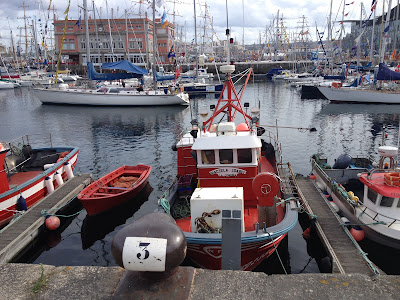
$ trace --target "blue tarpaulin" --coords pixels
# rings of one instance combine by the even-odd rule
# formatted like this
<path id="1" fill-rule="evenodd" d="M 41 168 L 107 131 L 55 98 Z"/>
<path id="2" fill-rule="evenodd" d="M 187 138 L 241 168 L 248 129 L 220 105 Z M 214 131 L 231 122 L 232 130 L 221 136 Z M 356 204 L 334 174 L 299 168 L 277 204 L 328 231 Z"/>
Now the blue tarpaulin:
<path id="1" fill-rule="evenodd" d="M 376 74 L 376 79 L 379 80 L 400 80 L 400 72 L 397 72 L 390 69 L 383 63 L 380 63 L 379 66 L 379 70 L 377 76 Z"/>
<path id="2" fill-rule="evenodd" d="M 103 70 L 104 69 L 126 70 L 128 73 L 121 72 L 113 73 L 100 73 L 96 72 L 93 66 L 93 63 L 89 62 L 87 71 L 88 73 L 88 77 L 92 80 L 115 80 L 133 78 L 140 78 L 144 76 L 142 75 L 149 74 L 147 70 L 140 68 L 125 60 L 126 61 L 122 61 L 111 63 L 106 63 L 102 65 Z"/>
<path id="3" fill-rule="evenodd" d="M 139 67 L 126 60 L 123 60 L 121 61 L 109 63 L 103 63 L 102 65 L 102 69 L 109 69 L 124 70 L 127 72 L 136 74 L 147 75 L 148 73 L 148 71 Z"/>

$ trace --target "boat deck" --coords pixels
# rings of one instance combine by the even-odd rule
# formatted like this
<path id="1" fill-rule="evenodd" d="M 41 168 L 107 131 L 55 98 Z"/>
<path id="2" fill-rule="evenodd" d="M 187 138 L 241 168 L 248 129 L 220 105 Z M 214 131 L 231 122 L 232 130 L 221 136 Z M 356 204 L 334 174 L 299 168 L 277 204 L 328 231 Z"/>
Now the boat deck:
<path id="1" fill-rule="evenodd" d="M 50 213 L 56 213 L 59 209 L 61 207 L 76 196 L 84 187 L 90 183 L 91 179 L 91 174 L 84 174 L 75 177 L 65 182 L 62 186 L 58 188 L 52 193 L 41 200 L 20 217 L 3 229 L 0 233 L 0 263 L 5 263 L 9 262 L 35 238 L 44 228 L 44 224 L 45 216 L 42 215 L 41 211 L 46 210 Z"/>
<path id="2" fill-rule="evenodd" d="M 339 222 L 321 194 L 310 179 L 303 177 L 297 177 L 296 181 L 299 188 L 299 195 L 305 207 L 308 212 L 317 216 L 317 221 L 316 223 L 318 234 L 328 253 L 332 260 L 333 273 L 339 273 L 343 274 L 356 273 L 372 276 L 375 275 L 361 254 L 346 233 L 344 228 Z M 381 274 L 385 274 L 375 266 L 374 266 Z"/>

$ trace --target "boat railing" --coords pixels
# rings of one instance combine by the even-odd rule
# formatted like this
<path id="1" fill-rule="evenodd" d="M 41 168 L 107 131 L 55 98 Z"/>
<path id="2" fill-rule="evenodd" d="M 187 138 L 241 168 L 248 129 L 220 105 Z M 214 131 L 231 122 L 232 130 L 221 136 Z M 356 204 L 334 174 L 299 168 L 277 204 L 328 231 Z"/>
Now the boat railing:
<path id="1" fill-rule="evenodd" d="M 372 170 L 368 172 L 367 178 L 368 180 L 371 179 L 372 175 L 375 173 L 386 173 L 395 172 L 395 170 L 391 169 L 372 169 Z"/>
<path id="2" fill-rule="evenodd" d="M 269 140 L 265 142 L 268 142 L 274 146 L 276 158 L 278 164 L 283 164 L 282 151 L 282 147 L 281 143 L 279 143 L 277 138 L 272 132 L 267 130 L 268 131 L 265 131 L 262 137 L 267 139 Z"/>
<path id="3" fill-rule="evenodd" d="M 382 217 L 393 221 L 388 222 L 390 223 L 385 222 L 381 225 L 387 225 L 385 226 L 389 227 L 396 223 L 396 222 L 400 222 L 400 219 L 397 219 L 383 214 L 375 211 L 372 209 L 364 205 L 362 201 L 359 201 L 361 205 L 365 206 L 364 207 L 359 215 L 359 216 L 364 215 L 364 214 L 368 216 L 374 221 L 378 222 L 382 222 L 384 221 L 380 220 Z"/>
<path id="4" fill-rule="evenodd" d="M 311 158 L 312 168 L 313 170 L 316 169 L 320 178 L 323 180 L 326 185 L 332 192 L 336 190 L 337 188 L 337 184 L 331 181 L 335 181 L 335 178 L 330 178 L 324 171 L 314 158 Z M 345 196 L 340 192 L 336 193 L 335 192 L 336 197 L 343 203 L 350 212 L 354 213 L 355 209 L 354 207 L 357 203 L 353 201 L 347 196 Z"/>
<path id="5" fill-rule="evenodd" d="M 25 145 L 29 145 L 37 147 L 53 147 L 52 142 L 52 138 L 51 134 L 46 135 L 40 134 L 31 134 L 29 135 L 25 135 L 5 143 L 6 144 L 8 145 L 10 149 L 12 154 L 20 155 L 23 152 L 19 152 L 22 150 L 22 146 Z"/>

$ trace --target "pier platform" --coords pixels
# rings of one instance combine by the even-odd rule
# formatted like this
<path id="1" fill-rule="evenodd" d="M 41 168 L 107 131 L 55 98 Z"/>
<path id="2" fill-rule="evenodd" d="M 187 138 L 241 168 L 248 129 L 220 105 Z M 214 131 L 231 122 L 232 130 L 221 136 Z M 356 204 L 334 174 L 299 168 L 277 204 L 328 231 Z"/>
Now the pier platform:
<path id="1" fill-rule="evenodd" d="M 20 217 L 6 227 L 0 234 L 0 263 L 5 263 L 9 262 L 33 240 L 40 232 L 44 230 L 44 226 L 45 216 L 42 215 L 42 210 L 46 210 L 50 214 L 54 214 L 58 212 L 59 208 L 65 206 L 65 204 L 74 199 L 81 190 L 91 182 L 91 174 L 84 174 L 82 175 L 77 175 L 64 183 L 61 187 L 57 188 L 54 192 L 42 199 Z"/>
<path id="2" fill-rule="evenodd" d="M 296 177 L 296 181 L 299 188 L 299 195 L 307 212 L 317 216 L 316 226 L 319 237 L 332 261 L 332 273 L 350 274 L 355 273 L 371 276 L 376 275 L 366 261 L 359 250 L 346 233 L 344 227 L 340 225 L 339 221 L 333 213 L 325 199 L 309 178 L 303 177 Z M 381 273 L 384 273 L 375 266 L 373 267 Z"/>
<path id="3" fill-rule="evenodd" d="M 400 276 L 388 275 L 383 275 L 373 279 L 367 275 L 355 274 L 320 274 L 268 275 L 264 273 L 237 271 L 216 271 L 200 269 L 195 269 L 191 267 L 179 267 L 178 271 L 173 275 L 176 279 L 181 279 L 185 273 L 187 280 L 175 280 L 175 284 L 165 288 L 164 280 L 150 280 L 147 285 L 137 286 L 135 281 L 125 283 L 127 287 L 125 296 L 121 298 L 120 287 L 128 274 L 137 272 L 128 272 L 119 267 L 69 266 L 63 266 L 16 264 L 0 264 L 0 278 L 2 285 L 0 292 L 0 299 L 7 300 L 44 299 L 73 300 L 86 299 L 191 299 L 195 300 L 200 299 L 251 299 L 255 300 L 262 299 L 357 299 L 370 300 L 383 299 L 387 300 L 399 298 L 400 286 Z M 170 297 L 173 293 L 177 297 Z"/>

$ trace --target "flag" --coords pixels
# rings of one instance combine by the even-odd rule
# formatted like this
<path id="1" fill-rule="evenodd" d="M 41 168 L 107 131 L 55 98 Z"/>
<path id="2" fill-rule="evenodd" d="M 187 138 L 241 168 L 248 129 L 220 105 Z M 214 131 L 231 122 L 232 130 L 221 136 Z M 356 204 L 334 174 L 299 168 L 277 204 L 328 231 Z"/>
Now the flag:
<path id="1" fill-rule="evenodd" d="M 396 53 L 397 49 L 394 49 L 391 55 L 391 60 L 394 60 L 395 58 Z"/>
<path id="2" fill-rule="evenodd" d="M 347 3 L 344 5 L 350 5 L 354 4 L 354 0 L 353 2 L 347 4 Z"/>
<path id="3" fill-rule="evenodd" d="M 348 16 L 349 13 L 347 13 L 343 16 Z"/>
<path id="4" fill-rule="evenodd" d="M 395 69 L 396 72 L 399 72 L 400 68 L 400 61 L 399 63 Z"/>
<path id="5" fill-rule="evenodd" d="M 161 27 L 164 28 L 168 26 L 169 24 L 168 20 L 167 22 L 166 20 L 162 25 Z"/>
<path id="6" fill-rule="evenodd" d="M 180 66 L 178 66 L 176 67 L 175 80 L 179 77 L 181 73 L 181 69 Z"/>
<path id="7" fill-rule="evenodd" d="M 369 73 L 369 74 L 365 76 L 365 80 L 369 81 L 368 82 L 368 84 L 371 84 L 370 77 L 371 77 L 371 73 Z"/>
<path id="8" fill-rule="evenodd" d="M 371 6 L 371 12 L 376 8 L 377 4 L 377 0 L 373 0 Z"/>
<path id="9" fill-rule="evenodd" d="M 75 24 L 76 26 L 80 27 L 81 23 L 81 15 Z"/>
<path id="10" fill-rule="evenodd" d="M 389 31 L 390 24 L 384 29 L 383 33 L 385 33 Z"/>
<path id="11" fill-rule="evenodd" d="M 360 44 L 362 34 L 365 32 L 363 30 L 360 35 L 355 39 L 355 42 L 357 46 Z"/>
<path id="12" fill-rule="evenodd" d="M 165 10 L 164 10 L 161 20 L 161 24 L 162 26 L 165 21 L 166 19 L 166 14 Z"/>

